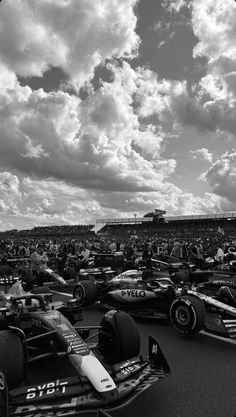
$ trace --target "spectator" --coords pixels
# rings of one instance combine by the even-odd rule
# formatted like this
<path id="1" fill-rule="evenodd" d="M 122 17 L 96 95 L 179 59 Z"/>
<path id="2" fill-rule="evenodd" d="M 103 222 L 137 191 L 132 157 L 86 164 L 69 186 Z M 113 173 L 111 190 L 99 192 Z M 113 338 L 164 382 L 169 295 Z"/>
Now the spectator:
<path id="1" fill-rule="evenodd" d="M 36 282 L 38 285 L 42 284 L 43 276 L 43 272 L 41 275 L 40 273 L 47 264 L 48 260 L 47 256 L 44 252 L 43 254 L 43 247 L 40 245 L 39 244 L 33 253 L 32 253 L 30 258 L 31 260 L 31 267 L 32 273 L 34 277 Z"/>
<path id="2" fill-rule="evenodd" d="M 196 269 L 199 270 L 199 269 L 202 270 L 204 260 L 203 247 L 200 241 L 194 245 L 192 246 L 191 251 L 191 255 L 193 260 L 195 264 Z"/>
<path id="3" fill-rule="evenodd" d="M 153 256 L 153 252 L 151 242 L 149 242 L 145 244 L 143 252 L 142 258 L 145 263 L 146 268 L 148 269 L 152 269 L 152 264 L 151 260 Z"/>
<path id="4" fill-rule="evenodd" d="M 216 261 L 220 264 L 222 264 L 224 260 L 224 256 L 225 256 L 223 249 L 220 245 L 217 249 L 217 252 L 215 256 Z"/>
<path id="5" fill-rule="evenodd" d="M 89 249 L 85 244 L 82 248 L 81 254 L 79 254 L 83 257 L 82 258 L 81 257 L 82 261 L 86 262 L 88 261 L 90 256 L 90 251 Z"/>

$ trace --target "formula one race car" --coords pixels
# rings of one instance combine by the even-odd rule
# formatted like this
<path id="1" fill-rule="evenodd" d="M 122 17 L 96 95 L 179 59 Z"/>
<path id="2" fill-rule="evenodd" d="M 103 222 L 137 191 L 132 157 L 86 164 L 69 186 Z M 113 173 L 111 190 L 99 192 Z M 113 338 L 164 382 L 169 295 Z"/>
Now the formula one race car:
<path id="1" fill-rule="evenodd" d="M 235 277 L 225 276 L 224 278 L 222 274 L 221 278 L 215 279 L 209 281 L 203 282 L 197 285 L 197 291 L 209 296 L 220 299 L 222 301 L 231 306 L 236 307 L 236 279 Z"/>
<path id="2" fill-rule="evenodd" d="M 174 283 L 179 284 L 180 282 L 193 283 L 198 283 L 203 282 L 212 277 L 215 272 L 211 267 L 210 269 L 211 263 L 208 268 L 203 270 L 197 270 L 195 265 L 187 261 L 181 261 L 176 259 L 174 260 L 170 258 L 167 262 L 156 258 L 152 258 L 152 267 L 154 271 L 159 271 L 159 275 L 166 276 L 170 277 Z"/>
<path id="3" fill-rule="evenodd" d="M 140 338 L 134 320 L 126 313 L 113 310 L 106 313 L 99 326 L 78 326 L 77 320 L 81 320 L 81 310 L 76 300 L 72 300 L 66 305 L 59 302 L 51 303 L 51 293 L 45 293 L 45 287 L 34 289 L 36 293 L 30 293 L 18 297 L 1 293 L 0 312 L 0 417 L 12 416 L 23 417 L 76 416 L 89 410 L 121 408 L 128 404 L 139 395 L 162 378 L 169 374 L 170 370 L 167 362 L 157 342 L 153 337 L 149 336 L 149 359 L 145 360 L 140 355 Z M 95 343 L 90 343 L 95 329 L 97 338 Z"/>
<path id="4" fill-rule="evenodd" d="M 226 337 L 236 338 L 236 307 L 225 301 L 225 291 L 221 290 L 214 297 L 210 297 L 202 291 L 198 291 L 198 288 L 192 289 L 186 286 L 177 286 L 167 277 L 150 279 L 145 281 L 143 280 L 141 271 L 132 270 L 126 271 L 106 282 L 92 281 L 87 280 L 79 282 L 75 285 L 73 293 L 80 305 L 90 305 L 96 302 L 106 308 L 118 308 L 129 313 L 135 317 L 168 319 L 180 334 L 187 335 L 193 334 L 203 330 Z"/>

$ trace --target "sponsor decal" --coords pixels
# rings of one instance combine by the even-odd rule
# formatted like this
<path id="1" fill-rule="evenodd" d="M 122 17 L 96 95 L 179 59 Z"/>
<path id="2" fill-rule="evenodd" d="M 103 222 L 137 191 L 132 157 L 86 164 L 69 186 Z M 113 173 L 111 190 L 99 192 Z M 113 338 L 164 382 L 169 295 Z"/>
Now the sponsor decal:
<path id="1" fill-rule="evenodd" d="M 70 416 L 78 414 L 78 406 L 88 404 L 94 405 L 96 401 L 91 393 L 77 397 L 72 397 L 67 403 L 61 404 L 57 406 L 53 405 L 45 406 L 26 405 L 18 406 L 13 414 L 17 417 L 22 414 L 25 417 L 63 417 Z M 119 390 L 121 395 L 124 395 L 128 391 L 133 390 L 132 400 L 133 400 L 150 387 L 157 382 L 160 378 L 165 375 L 159 373 L 161 371 L 155 370 L 150 373 L 150 369 L 143 370 L 142 375 L 137 378 L 133 378 L 132 380 L 125 380 L 123 384 L 120 385 Z M 130 401 L 130 397 L 127 402 L 128 405 Z M 126 404 L 126 402 L 124 401 L 124 407 Z"/>
<path id="2" fill-rule="evenodd" d="M 152 349 L 152 353 L 157 355 L 158 353 L 158 345 L 157 344 L 153 344 Z"/>
<path id="3" fill-rule="evenodd" d="M 67 341 L 77 338 L 79 336 L 74 332 L 69 332 L 64 334 L 64 338 L 68 340 Z"/>
<path id="4" fill-rule="evenodd" d="M 228 280 L 229 281 L 225 280 L 223 281 L 219 281 L 217 282 L 216 280 L 216 283 L 221 285 L 224 286 L 224 285 L 229 286 L 236 286 L 236 281 L 230 280 L 232 281 Z"/>
<path id="5" fill-rule="evenodd" d="M 127 375 L 137 370 L 138 368 L 139 370 L 139 365 L 135 364 L 131 365 L 130 365 L 123 369 L 121 369 L 121 372 L 125 375 Z"/>
<path id="6" fill-rule="evenodd" d="M 89 353 L 89 349 L 86 343 L 79 337 L 77 333 L 73 332 L 66 332 L 63 336 L 68 344 L 67 353 L 75 353 L 83 356 Z"/>
<path id="7" fill-rule="evenodd" d="M 4 390 L 5 388 L 5 380 L 4 376 L 2 372 L 0 372 L 0 390 Z"/>
<path id="8" fill-rule="evenodd" d="M 146 295 L 145 291 L 143 290 L 127 289 L 126 291 L 122 290 L 121 293 L 121 295 L 123 298 L 126 294 L 128 297 L 139 298 L 144 298 Z"/>
<path id="9" fill-rule="evenodd" d="M 51 312 L 46 314 L 45 313 L 44 318 L 51 320 L 50 319 L 54 320 L 58 320 L 60 318 L 60 314 L 56 312 Z"/>
<path id="10" fill-rule="evenodd" d="M 127 375 L 135 371 L 140 368 L 140 365 L 138 364 L 134 361 L 131 361 L 129 360 L 127 361 L 120 366 L 120 371 L 125 375 Z"/>
<path id="11" fill-rule="evenodd" d="M 31 400 L 35 398 L 39 398 L 39 397 L 51 395 L 57 392 L 64 394 L 66 390 L 66 386 L 68 383 L 68 381 L 62 381 L 58 380 L 54 382 L 51 382 L 33 387 L 28 388 L 27 391 L 26 400 Z"/>
<path id="12" fill-rule="evenodd" d="M 63 410 L 64 409 L 60 410 L 60 405 L 58 410 L 52 410 L 50 406 L 38 408 L 38 407 L 32 405 L 28 406 L 21 406 L 17 408 L 15 412 L 15 416 L 23 415 L 25 417 L 62 417 L 71 416 L 76 414 L 79 412 L 75 409 L 71 409 L 67 411 Z M 69 404 L 69 408 L 70 407 L 76 406 L 76 404 Z M 73 398 L 73 399 L 75 403 L 76 398 Z M 25 414 L 28 412 L 30 414 Z"/>
<path id="13" fill-rule="evenodd" d="M 69 330 L 70 330 L 70 329 L 66 323 L 61 323 L 63 324 L 58 324 L 57 327 L 58 328 L 62 331 L 65 332 Z"/>
<path id="14" fill-rule="evenodd" d="M 71 346 L 71 348 L 70 352 L 73 352 L 72 351 L 77 354 L 82 355 L 87 355 L 89 352 L 88 346 L 83 342 L 82 342 L 79 340 L 78 340 L 74 342 L 71 342 L 69 347 L 68 350 Z"/>

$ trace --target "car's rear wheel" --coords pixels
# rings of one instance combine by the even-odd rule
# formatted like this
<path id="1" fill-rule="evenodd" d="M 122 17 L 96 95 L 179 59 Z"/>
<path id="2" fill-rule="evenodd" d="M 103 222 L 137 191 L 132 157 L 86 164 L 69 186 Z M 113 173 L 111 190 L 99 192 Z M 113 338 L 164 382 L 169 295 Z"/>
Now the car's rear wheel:
<path id="1" fill-rule="evenodd" d="M 187 296 L 182 296 L 173 301 L 170 307 L 170 311 L 169 313 L 170 317 L 173 327 L 177 330 L 179 334 L 184 335 L 189 335 L 197 333 L 204 327 L 205 313 L 204 305 L 201 300 L 193 296 L 189 296 L 185 295 Z"/>
<path id="2" fill-rule="evenodd" d="M 128 314 L 122 311 L 110 310 L 104 316 L 101 323 L 101 329 L 99 333 L 98 340 L 98 350 L 105 360 L 106 361 L 111 364 L 129 359 L 138 356 L 140 351 L 140 337 L 136 323 L 132 317 Z"/>
<path id="3" fill-rule="evenodd" d="M 80 305 L 82 305 L 86 306 L 91 305 L 95 303 L 97 299 L 97 289 L 96 284 L 90 281 L 80 281 L 76 286 L 73 293 L 74 298 L 77 300 Z"/>
<path id="4" fill-rule="evenodd" d="M 3 372 L 9 389 L 15 388 L 20 386 L 24 378 L 25 372 L 25 350 L 23 345 L 23 341 L 21 337 L 16 330 L 0 330 L 0 371 Z"/>

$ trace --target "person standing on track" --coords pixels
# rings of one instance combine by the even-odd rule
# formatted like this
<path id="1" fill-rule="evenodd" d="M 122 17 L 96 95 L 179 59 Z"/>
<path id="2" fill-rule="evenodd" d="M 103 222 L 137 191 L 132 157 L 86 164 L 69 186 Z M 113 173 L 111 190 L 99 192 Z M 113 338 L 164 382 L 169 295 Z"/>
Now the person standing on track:
<path id="1" fill-rule="evenodd" d="M 38 285 L 42 284 L 43 278 L 43 270 L 47 264 L 48 260 L 47 254 L 43 252 L 43 247 L 40 245 L 39 244 L 33 253 L 32 253 L 30 258 L 31 260 L 31 268 L 34 279 Z"/>
<path id="2" fill-rule="evenodd" d="M 204 259 L 203 247 L 200 241 L 199 241 L 194 245 L 192 246 L 191 251 L 191 256 L 195 264 L 196 270 L 202 270 Z"/>

